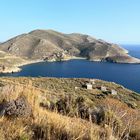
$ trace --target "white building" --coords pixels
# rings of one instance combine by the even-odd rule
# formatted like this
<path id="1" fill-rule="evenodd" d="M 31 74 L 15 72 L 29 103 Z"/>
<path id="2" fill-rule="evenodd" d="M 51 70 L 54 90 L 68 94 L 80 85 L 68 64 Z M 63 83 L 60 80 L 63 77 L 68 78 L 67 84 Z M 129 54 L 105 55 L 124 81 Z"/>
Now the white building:
<path id="1" fill-rule="evenodd" d="M 88 90 L 92 90 L 93 89 L 92 84 L 88 83 L 87 82 L 86 87 Z"/>
<path id="2" fill-rule="evenodd" d="M 113 95 L 117 95 L 117 91 L 113 89 L 111 91 L 112 96 Z"/>
<path id="3" fill-rule="evenodd" d="M 75 87 L 75 90 L 79 89 L 79 87 Z"/>
<path id="4" fill-rule="evenodd" d="M 95 85 L 93 84 L 95 84 L 95 80 L 94 79 L 90 79 L 91 84 Z"/>
<path id="5" fill-rule="evenodd" d="M 104 86 L 101 86 L 101 91 L 106 92 L 107 90 L 108 89 Z"/>

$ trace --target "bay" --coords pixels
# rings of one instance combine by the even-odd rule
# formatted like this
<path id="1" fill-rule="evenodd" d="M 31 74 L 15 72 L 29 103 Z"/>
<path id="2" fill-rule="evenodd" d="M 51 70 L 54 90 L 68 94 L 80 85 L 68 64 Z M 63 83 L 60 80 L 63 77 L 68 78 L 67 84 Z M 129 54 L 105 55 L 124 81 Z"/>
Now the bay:
<path id="1" fill-rule="evenodd" d="M 87 60 L 68 60 L 70 61 L 60 62 L 41 62 L 23 66 L 21 71 L 17 73 L 9 74 L 0 74 L 0 76 L 10 76 L 17 77 L 21 76 L 32 77 L 50 77 L 77 78 L 95 78 L 113 82 L 115 82 L 124 86 L 129 89 L 133 90 L 140 93 L 140 64 L 119 64 L 103 62 L 91 62 Z M 140 58 L 140 45 L 123 45 L 123 47 L 129 50 L 129 54 L 138 58 Z"/>

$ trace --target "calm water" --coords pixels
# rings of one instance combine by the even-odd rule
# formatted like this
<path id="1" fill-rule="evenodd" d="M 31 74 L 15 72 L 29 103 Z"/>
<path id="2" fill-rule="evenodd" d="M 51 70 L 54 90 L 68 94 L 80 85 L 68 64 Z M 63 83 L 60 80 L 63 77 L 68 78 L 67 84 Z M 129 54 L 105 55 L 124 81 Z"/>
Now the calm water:
<path id="1" fill-rule="evenodd" d="M 96 62 L 92 62 L 85 60 L 69 60 L 71 61 L 61 62 L 44 62 L 33 64 L 27 65 L 22 67 L 23 70 L 21 72 L 12 74 L 1 74 L 0 76 L 12 76 L 16 77 L 21 76 L 27 76 L 38 77 L 40 76 L 45 77 L 49 76 L 50 77 L 64 77 L 69 78 L 67 77 L 87 78 L 96 78 L 104 80 L 111 81 L 121 84 L 126 87 L 132 90 L 136 91 L 140 93 L 140 65 L 138 64 L 120 64 L 106 63 Z M 140 46 L 131 46 L 125 45 L 127 46 L 123 46 L 129 50 L 130 50 L 130 54 L 138 58 L 140 58 Z"/>

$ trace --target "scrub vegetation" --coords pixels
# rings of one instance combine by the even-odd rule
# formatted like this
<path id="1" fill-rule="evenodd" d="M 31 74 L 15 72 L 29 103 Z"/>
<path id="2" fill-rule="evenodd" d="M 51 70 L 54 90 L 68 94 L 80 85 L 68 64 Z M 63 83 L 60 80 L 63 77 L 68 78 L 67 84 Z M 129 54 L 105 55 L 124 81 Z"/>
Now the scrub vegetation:
<path id="1" fill-rule="evenodd" d="M 91 79 L 73 79 L 41 78 L 26 78 L 22 78 L 0 78 L 0 116 L 1 114 L 0 123 L 0 140 L 140 140 L 140 133 L 139 135 L 140 128 L 140 95 L 121 86 L 117 84 L 94 79 L 94 83 L 91 82 Z M 32 113 L 28 116 L 22 116 L 23 112 L 19 112 L 20 115 L 7 113 L 6 107 L 4 108 L 5 104 L 10 106 L 11 102 L 17 103 L 22 96 L 26 101 L 26 107 L 22 100 L 23 105 L 19 104 L 21 109 L 24 105 L 24 112 L 27 106 L 31 108 Z M 93 89 L 86 89 L 86 83 L 92 83 Z M 101 88 L 102 86 L 106 87 L 107 91 L 102 91 Z M 111 94 L 110 90 L 115 90 L 117 94 Z M 11 106 L 10 110 L 17 109 L 12 107 Z"/>

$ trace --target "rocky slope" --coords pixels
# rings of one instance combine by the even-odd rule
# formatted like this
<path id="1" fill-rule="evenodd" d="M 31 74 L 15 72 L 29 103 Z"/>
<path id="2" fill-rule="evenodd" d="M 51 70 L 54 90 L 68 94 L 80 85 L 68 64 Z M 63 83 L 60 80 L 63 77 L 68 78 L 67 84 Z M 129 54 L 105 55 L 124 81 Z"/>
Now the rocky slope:
<path id="1" fill-rule="evenodd" d="M 24 34 L 23 34 L 9 40 L 1 44 L 0 43 L 0 48 L 1 50 L 25 59 L 34 60 L 48 60 L 53 61 L 69 59 L 75 57 L 81 57 L 94 61 L 105 61 L 121 63 L 140 63 L 140 60 L 130 56 L 127 53 L 128 51 L 115 44 L 112 44 L 99 39 L 96 39 L 88 35 L 72 33 L 73 34 L 65 34 L 61 33 L 51 30 L 37 30 Z"/>
<path id="2" fill-rule="evenodd" d="M 21 58 L 10 54 L 2 51 L 0 51 L 0 73 L 7 73 L 16 72 L 20 71 L 20 68 L 18 66 L 22 65 L 27 63 L 27 61 Z"/>

